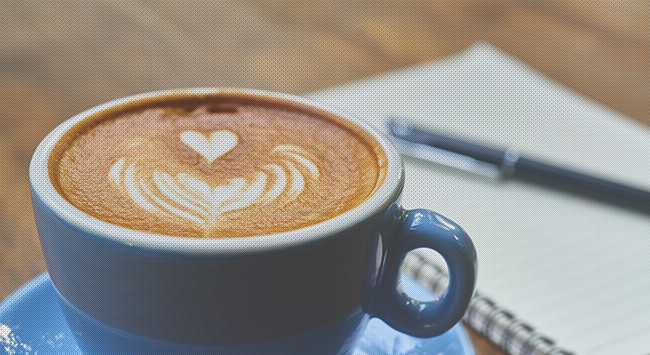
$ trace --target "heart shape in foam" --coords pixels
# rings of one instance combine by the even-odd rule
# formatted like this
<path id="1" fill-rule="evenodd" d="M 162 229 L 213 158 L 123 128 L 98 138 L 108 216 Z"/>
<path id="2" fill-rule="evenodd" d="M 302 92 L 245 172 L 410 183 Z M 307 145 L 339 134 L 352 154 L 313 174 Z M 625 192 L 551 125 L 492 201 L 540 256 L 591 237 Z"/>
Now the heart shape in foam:
<path id="1" fill-rule="evenodd" d="M 231 150 L 238 144 L 238 138 L 236 134 L 230 131 L 224 130 L 212 132 L 208 140 L 206 136 L 199 132 L 193 131 L 186 131 L 181 133 L 180 137 L 181 141 L 206 158 L 209 163 L 229 152 Z"/>

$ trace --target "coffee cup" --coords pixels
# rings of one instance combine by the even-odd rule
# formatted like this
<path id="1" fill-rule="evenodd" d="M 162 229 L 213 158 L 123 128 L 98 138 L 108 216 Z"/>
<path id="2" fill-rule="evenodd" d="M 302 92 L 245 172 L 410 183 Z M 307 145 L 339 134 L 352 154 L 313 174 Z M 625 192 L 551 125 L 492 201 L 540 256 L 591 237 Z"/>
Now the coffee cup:
<path id="1" fill-rule="evenodd" d="M 376 316 L 398 331 L 417 337 L 434 337 L 448 330 L 461 319 L 473 293 L 476 276 L 476 253 L 471 240 L 457 224 L 430 210 L 404 210 L 399 203 L 405 176 L 400 156 L 386 137 L 355 116 L 304 98 L 286 94 L 246 89 L 199 88 L 153 92 L 114 100 L 74 116 L 54 129 L 37 148 L 30 164 L 30 182 L 35 219 L 48 271 L 70 327 L 83 353 L 278 353 L 349 353 L 369 319 Z M 447 263 L 450 276 L 448 290 L 436 301 L 419 301 L 404 293 L 399 286 L 399 269 L 407 252 L 421 247 L 436 250 Z"/>

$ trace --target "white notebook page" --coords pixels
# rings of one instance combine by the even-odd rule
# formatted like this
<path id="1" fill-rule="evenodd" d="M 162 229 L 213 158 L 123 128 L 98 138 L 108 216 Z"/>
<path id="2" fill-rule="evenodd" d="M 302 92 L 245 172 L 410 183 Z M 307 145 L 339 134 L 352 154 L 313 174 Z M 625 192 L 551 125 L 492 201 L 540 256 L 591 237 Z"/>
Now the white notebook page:
<path id="1" fill-rule="evenodd" d="M 650 352 L 650 216 L 640 214 L 548 189 L 515 181 L 497 182 L 409 158 L 405 161 L 406 179 L 403 203 L 406 208 L 430 208 L 450 218 L 462 226 L 474 240 L 479 260 L 478 290 L 555 340 L 558 345 L 581 354 L 646 354 Z M 311 97 L 354 113 L 383 130 L 386 116 L 397 115 L 412 120 L 420 125 L 499 147 L 511 147 L 525 155 L 640 187 L 650 189 L 650 129 L 622 115 L 561 86 L 488 44 L 477 44 L 464 52 L 444 60 L 406 69 L 312 94 Z"/>

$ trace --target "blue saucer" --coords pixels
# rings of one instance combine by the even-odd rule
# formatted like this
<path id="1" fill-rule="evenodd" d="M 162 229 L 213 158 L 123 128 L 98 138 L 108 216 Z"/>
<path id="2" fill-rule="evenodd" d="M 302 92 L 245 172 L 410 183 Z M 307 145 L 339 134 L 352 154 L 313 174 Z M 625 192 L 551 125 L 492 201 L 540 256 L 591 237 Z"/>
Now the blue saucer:
<path id="1" fill-rule="evenodd" d="M 57 299 L 55 290 L 47 273 L 43 273 L 18 289 L 0 304 L 0 349 L 5 349 L 8 354 L 82 354 L 78 347 L 64 318 Z M 396 331 L 378 319 L 371 319 L 363 336 L 358 342 L 357 348 L 353 351 L 352 355 L 429 354 L 474 355 L 473 346 L 462 324 L 458 324 L 445 333 L 435 338 L 423 339 L 412 337 Z M 410 277 L 402 276 L 402 287 L 417 299 L 419 294 L 426 297 L 431 295 Z"/>

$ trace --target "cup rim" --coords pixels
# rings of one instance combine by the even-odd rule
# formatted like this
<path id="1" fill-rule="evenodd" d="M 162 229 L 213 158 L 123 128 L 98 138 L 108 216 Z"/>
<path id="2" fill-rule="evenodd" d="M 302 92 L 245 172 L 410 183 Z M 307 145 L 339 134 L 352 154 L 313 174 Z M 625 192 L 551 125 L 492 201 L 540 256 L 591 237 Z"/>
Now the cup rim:
<path id="1" fill-rule="evenodd" d="M 98 105 L 73 116 L 60 124 L 43 139 L 34 152 L 29 169 L 29 179 L 33 194 L 59 218 L 74 228 L 90 234 L 132 247 L 139 247 L 151 250 L 168 251 L 199 255 L 216 254 L 236 254 L 280 249 L 312 242 L 344 231 L 356 224 L 369 218 L 393 202 L 401 190 L 404 178 L 403 168 L 399 154 L 388 138 L 366 122 L 351 113 L 299 96 L 283 93 L 253 89 L 204 87 L 200 88 L 178 89 L 156 91 L 123 97 Z M 272 97 L 296 102 L 330 112 L 357 125 L 370 134 L 380 145 L 386 155 L 388 164 L 384 181 L 369 198 L 354 208 L 326 221 L 298 229 L 277 233 L 255 236 L 220 238 L 194 238 L 159 234 L 132 229 L 109 223 L 85 213 L 73 205 L 60 195 L 50 180 L 48 165 L 51 151 L 68 130 L 87 117 L 107 109 L 130 102 L 155 97 L 177 95 L 203 95 L 218 93 L 232 93 Z"/>

